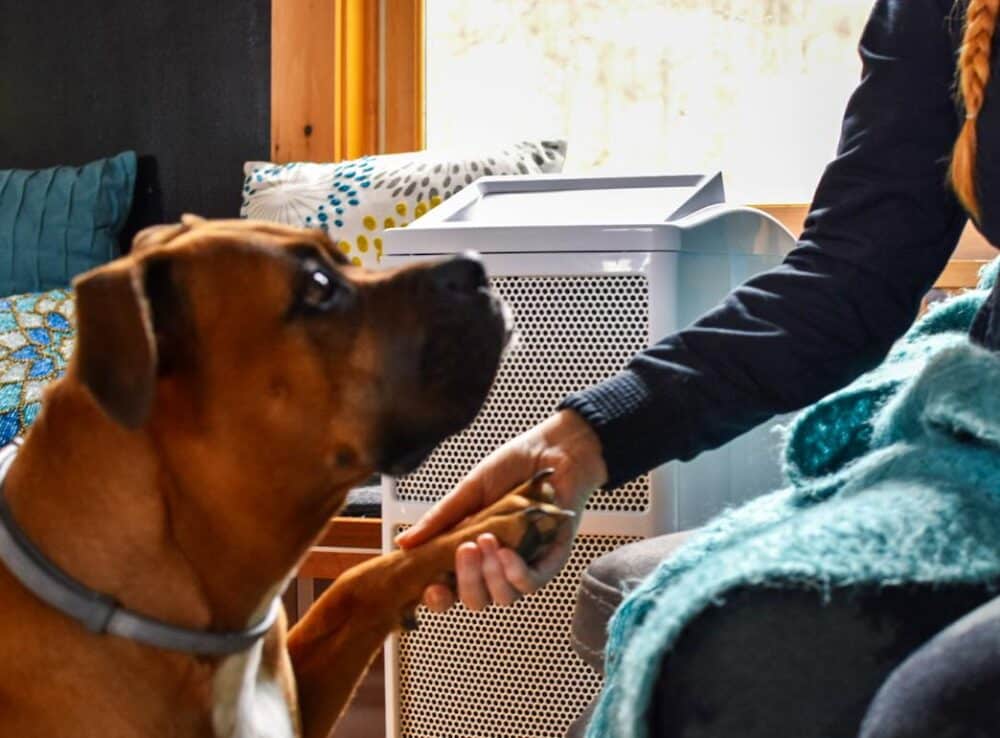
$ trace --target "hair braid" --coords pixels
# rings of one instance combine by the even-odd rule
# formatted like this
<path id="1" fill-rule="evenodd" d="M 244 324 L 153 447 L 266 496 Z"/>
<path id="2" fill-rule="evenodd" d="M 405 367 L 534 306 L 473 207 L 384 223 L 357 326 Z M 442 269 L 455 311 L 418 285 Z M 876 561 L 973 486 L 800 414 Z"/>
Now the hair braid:
<path id="1" fill-rule="evenodd" d="M 991 48 L 1000 8 L 1000 0 L 969 0 L 965 18 L 965 26 L 958 66 L 958 89 L 967 116 L 954 146 L 949 175 L 956 194 L 969 213 L 978 221 L 980 216 L 980 207 L 975 178 L 975 165 L 977 150 L 977 119 L 982 107 L 990 72 Z"/>

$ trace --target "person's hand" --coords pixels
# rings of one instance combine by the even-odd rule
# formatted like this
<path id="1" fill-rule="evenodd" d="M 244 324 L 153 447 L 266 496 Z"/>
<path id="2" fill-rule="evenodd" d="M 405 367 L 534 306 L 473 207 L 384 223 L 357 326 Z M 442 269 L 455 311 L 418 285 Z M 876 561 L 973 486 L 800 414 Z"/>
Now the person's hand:
<path id="1" fill-rule="evenodd" d="M 471 610 L 482 609 L 492 602 L 507 606 L 524 595 L 534 592 L 554 577 L 566 562 L 583 507 L 592 491 L 605 483 L 607 476 L 599 439 L 591 427 L 575 412 L 563 410 L 499 448 L 484 460 L 451 492 L 444 497 L 416 524 L 399 535 L 395 541 L 403 548 L 412 548 L 449 529 L 490 504 L 544 468 L 553 472 L 545 481 L 554 487 L 556 504 L 577 514 L 571 525 L 563 526 L 560 536 L 539 559 L 529 565 L 513 550 L 502 548 L 492 534 L 481 535 L 476 541 L 463 544 L 456 552 L 455 571 L 458 598 Z M 424 590 L 423 603 L 432 610 L 444 611 L 454 603 L 454 593 L 446 585 L 433 585 Z"/>

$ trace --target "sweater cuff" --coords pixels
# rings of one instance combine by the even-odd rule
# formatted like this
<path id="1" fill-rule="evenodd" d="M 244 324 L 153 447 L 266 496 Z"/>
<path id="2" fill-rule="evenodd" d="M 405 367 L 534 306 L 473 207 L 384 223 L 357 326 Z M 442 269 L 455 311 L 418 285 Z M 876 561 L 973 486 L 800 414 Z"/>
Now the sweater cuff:
<path id="1" fill-rule="evenodd" d="M 638 373 L 628 369 L 595 386 L 568 396 L 559 404 L 558 409 L 569 409 L 577 413 L 593 428 L 601 443 L 603 460 L 607 469 L 608 480 L 603 489 L 614 489 L 658 466 L 676 453 L 677 439 L 670 438 L 684 425 L 677 420 L 685 414 L 677 401 L 678 393 L 656 393 Z"/>

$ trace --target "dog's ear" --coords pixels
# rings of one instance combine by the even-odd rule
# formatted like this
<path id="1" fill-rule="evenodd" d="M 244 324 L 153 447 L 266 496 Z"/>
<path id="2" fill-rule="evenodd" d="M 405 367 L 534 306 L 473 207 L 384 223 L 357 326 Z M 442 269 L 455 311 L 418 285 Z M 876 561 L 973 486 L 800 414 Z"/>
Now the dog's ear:
<path id="1" fill-rule="evenodd" d="M 183 213 L 181 216 L 181 223 L 188 228 L 194 228 L 207 222 L 205 218 L 191 213 Z"/>
<path id="2" fill-rule="evenodd" d="M 181 223 L 152 225 L 144 228 L 135 235 L 132 242 L 132 253 L 138 253 L 153 247 L 165 245 L 174 238 L 207 222 L 204 218 L 190 213 L 186 213 L 181 216 Z"/>
<path id="3" fill-rule="evenodd" d="M 164 245 L 178 235 L 187 231 L 188 227 L 182 223 L 166 224 L 150 226 L 143 229 L 134 236 L 132 243 L 132 253 L 138 253 L 150 248 Z"/>
<path id="4" fill-rule="evenodd" d="M 121 260 L 86 273 L 75 280 L 77 339 L 74 358 L 79 377 L 109 417 L 128 428 L 137 429 L 147 420 L 153 403 L 157 370 L 157 352 L 152 313 L 145 291 L 144 267 L 133 260 Z"/>

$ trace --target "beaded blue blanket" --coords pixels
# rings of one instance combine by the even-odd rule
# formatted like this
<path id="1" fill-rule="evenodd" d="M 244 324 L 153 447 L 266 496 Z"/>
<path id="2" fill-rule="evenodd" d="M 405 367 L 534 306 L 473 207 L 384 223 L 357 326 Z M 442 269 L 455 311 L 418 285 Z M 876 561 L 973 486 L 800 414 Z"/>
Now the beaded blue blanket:
<path id="1" fill-rule="evenodd" d="M 882 366 L 801 413 L 787 431 L 785 454 L 786 488 L 719 516 L 629 594 L 609 624 L 606 684 L 588 731 L 588 738 L 646 738 L 645 712 L 664 656 L 689 622 L 704 609 L 724 601 L 727 592 L 742 586 L 807 587 L 823 592 L 854 585 L 1000 583 L 1000 356 L 972 345 L 965 334 L 1000 270 L 999 259 L 984 270 L 979 289 L 940 304 L 923 317 L 895 347 Z"/>
<path id="2" fill-rule="evenodd" d="M 74 333 L 72 323 L 74 312 L 72 291 L 68 289 L 58 289 L 46 292 L 0 298 L 0 447 L 7 445 L 14 437 L 21 434 L 34 420 L 40 408 L 43 387 L 64 373 L 72 349 Z"/>

